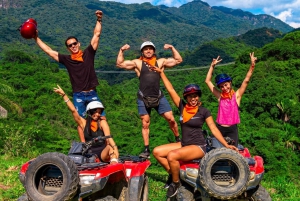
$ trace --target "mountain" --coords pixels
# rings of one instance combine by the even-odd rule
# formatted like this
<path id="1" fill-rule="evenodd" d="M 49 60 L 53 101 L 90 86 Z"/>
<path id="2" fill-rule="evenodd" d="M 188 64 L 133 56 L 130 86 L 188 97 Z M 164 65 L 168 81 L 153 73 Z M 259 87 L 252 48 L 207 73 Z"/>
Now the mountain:
<path id="1" fill-rule="evenodd" d="M 68 36 L 73 35 L 79 39 L 83 48 L 88 45 L 92 36 L 96 19 L 94 13 L 98 9 L 103 11 L 103 28 L 101 36 L 99 49 L 96 56 L 95 66 L 101 70 L 110 71 L 125 71 L 115 67 L 115 61 L 119 48 L 126 43 L 130 45 L 132 49 L 125 53 L 126 60 L 136 58 L 140 55 L 139 48 L 141 43 L 146 40 L 152 40 L 156 46 L 158 56 L 169 56 L 171 51 L 164 51 L 162 46 L 166 43 L 174 45 L 178 51 L 185 55 L 185 52 L 191 52 L 210 41 L 229 37 L 242 35 L 248 31 L 266 26 L 278 30 L 283 33 L 293 30 L 290 26 L 271 16 L 261 17 L 239 10 L 230 12 L 232 9 L 221 7 L 210 7 L 207 3 L 196 0 L 178 7 L 154 6 L 149 3 L 135 4 L 126 4 L 110 1 L 84 0 L 67 0 L 63 1 L 57 0 L 9 0 L 11 1 L 0 1 L 0 13 L 1 17 L 0 32 L 0 60 L 3 53 L 10 50 L 17 50 L 30 53 L 50 59 L 47 55 L 39 49 L 33 40 L 27 40 L 22 38 L 17 29 L 27 18 L 33 18 L 37 21 L 39 34 L 40 38 L 54 49 L 62 53 L 68 53 L 64 45 L 64 41 Z M 107 79 L 111 83 L 121 82 L 125 78 L 134 77 L 134 74 L 126 74 L 126 76 L 117 74 L 100 74 L 98 76 L 102 79 Z M 260 38 L 253 42 L 262 41 Z"/>
<path id="2" fill-rule="evenodd" d="M 266 27 L 270 28 L 277 29 L 285 33 L 294 29 L 290 26 L 278 19 L 268 15 L 255 15 L 249 12 L 246 12 L 239 9 L 234 9 L 223 7 L 211 6 L 205 2 L 199 0 L 195 0 L 191 2 L 183 5 L 178 8 L 170 8 L 163 6 L 159 7 L 171 13 L 180 16 L 185 19 L 188 19 L 191 24 L 200 25 L 200 24 L 220 32 L 225 36 L 231 35 L 237 35 L 242 34 L 252 29 L 258 29 L 256 28 Z"/>
<path id="3" fill-rule="evenodd" d="M 169 43 L 174 45 L 181 51 L 193 49 L 203 43 L 212 40 L 242 34 L 250 30 L 263 27 L 267 27 L 279 30 L 284 33 L 291 31 L 293 28 L 281 21 L 273 17 L 266 15 L 254 15 L 248 12 L 222 7 L 210 7 L 207 3 L 197 0 L 183 5 L 178 8 L 162 6 L 154 6 L 149 3 L 135 4 L 125 4 L 109 1 L 83 0 L 67 0 L 63 1 L 55 0 L 50 1 L 46 0 L 31 0 L 23 1 L 12 0 L 0 2 L 0 10 L 2 17 L 2 22 L 0 26 L 0 43 L 13 43 L 17 40 L 24 42 L 16 30 L 25 20 L 31 17 L 37 20 L 39 32 L 42 39 L 52 45 L 60 51 L 64 50 L 62 44 L 65 38 L 70 35 L 75 35 L 81 40 L 83 45 L 87 45 L 90 39 L 95 21 L 94 11 L 98 9 L 104 11 L 103 26 L 103 31 L 101 39 L 102 46 L 109 55 L 103 56 L 106 58 L 115 57 L 115 53 L 122 44 L 129 43 L 133 49 L 137 49 L 143 40 L 151 40 L 160 48 L 157 50 L 162 51 L 163 43 Z"/>
<path id="4" fill-rule="evenodd" d="M 225 63 L 233 62 L 239 55 L 245 52 L 249 52 L 262 47 L 278 38 L 283 38 L 284 34 L 277 30 L 270 28 L 263 27 L 258 29 L 252 30 L 238 36 L 234 36 L 226 38 L 222 38 L 212 41 L 206 43 L 200 46 L 185 56 L 184 61 L 182 65 L 202 66 L 211 64 L 212 58 L 219 56 L 222 58 L 222 62 Z"/>

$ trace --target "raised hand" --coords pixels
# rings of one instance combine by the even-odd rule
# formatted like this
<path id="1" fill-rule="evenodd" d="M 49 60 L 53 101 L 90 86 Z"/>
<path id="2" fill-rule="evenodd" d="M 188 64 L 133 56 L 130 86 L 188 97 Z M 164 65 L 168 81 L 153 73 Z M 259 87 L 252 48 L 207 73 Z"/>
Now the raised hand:
<path id="1" fill-rule="evenodd" d="M 130 49 L 130 45 L 126 44 L 120 48 L 122 52 L 123 51 Z"/>
<path id="2" fill-rule="evenodd" d="M 95 12 L 95 14 L 97 18 L 98 19 L 102 19 L 103 13 L 102 11 L 98 10 Z"/>
<path id="3" fill-rule="evenodd" d="M 173 47 L 173 45 L 167 44 L 165 44 L 164 47 L 165 50 L 170 49 L 174 48 Z"/>
<path id="4" fill-rule="evenodd" d="M 214 57 L 211 64 L 212 68 L 213 67 L 222 61 L 222 58 L 221 60 L 219 55 L 216 59 Z"/>
<path id="5" fill-rule="evenodd" d="M 54 92 L 62 96 L 66 94 L 64 92 L 58 84 L 56 89 L 54 86 Z"/>
<path id="6" fill-rule="evenodd" d="M 250 52 L 251 66 L 254 68 L 255 65 L 257 60 L 257 57 L 254 56 L 254 52 L 252 52 L 251 54 Z"/>

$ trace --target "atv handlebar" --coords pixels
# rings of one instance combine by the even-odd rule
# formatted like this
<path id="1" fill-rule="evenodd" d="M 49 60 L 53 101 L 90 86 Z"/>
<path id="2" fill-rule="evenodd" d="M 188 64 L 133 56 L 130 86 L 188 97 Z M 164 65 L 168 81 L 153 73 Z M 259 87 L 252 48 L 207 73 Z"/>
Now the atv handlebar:
<path id="1" fill-rule="evenodd" d="M 101 142 L 104 142 L 106 139 L 111 138 L 113 137 L 110 135 L 108 136 L 100 136 L 96 137 L 89 141 L 84 143 L 82 154 L 84 154 L 89 150 L 91 146 Z"/>

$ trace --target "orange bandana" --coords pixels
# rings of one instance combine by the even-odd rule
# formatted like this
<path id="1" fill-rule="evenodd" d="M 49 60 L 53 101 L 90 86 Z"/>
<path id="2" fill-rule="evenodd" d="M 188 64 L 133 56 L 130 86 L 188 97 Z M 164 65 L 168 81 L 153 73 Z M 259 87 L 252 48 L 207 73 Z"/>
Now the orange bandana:
<path id="1" fill-rule="evenodd" d="M 183 123 L 184 123 L 190 120 L 197 112 L 199 107 L 198 105 L 196 106 L 188 106 L 188 104 L 186 104 L 183 110 L 183 115 L 182 113 L 183 119 Z"/>
<path id="2" fill-rule="evenodd" d="M 236 92 L 232 89 L 229 93 L 223 92 L 221 93 L 221 97 L 224 99 L 231 99 L 233 94 Z"/>
<path id="3" fill-rule="evenodd" d="M 154 55 L 150 58 L 146 58 L 142 56 L 139 58 L 140 60 L 144 61 L 152 66 L 155 66 L 156 62 L 156 56 Z"/>
<path id="4" fill-rule="evenodd" d="M 79 53 L 73 54 L 71 54 L 71 59 L 76 61 L 83 62 L 83 58 L 82 57 L 83 53 L 80 49 L 78 52 Z"/>
<path id="5" fill-rule="evenodd" d="M 92 120 L 91 123 L 91 130 L 95 132 L 96 132 L 98 128 L 98 124 L 97 121 Z"/>

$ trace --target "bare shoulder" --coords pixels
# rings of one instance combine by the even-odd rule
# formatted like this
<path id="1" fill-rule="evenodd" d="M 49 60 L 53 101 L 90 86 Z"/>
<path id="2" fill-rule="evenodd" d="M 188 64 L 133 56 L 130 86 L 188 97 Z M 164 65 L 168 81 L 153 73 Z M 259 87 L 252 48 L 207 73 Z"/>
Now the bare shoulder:
<path id="1" fill-rule="evenodd" d="M 142 60 L 138 59 L 133 59 L 135 60 L 131 60 L 136 64 L 136 68 L 141 69 L 142 65 Z"/>
<path id="2" fill-rule="evenodd" d="M 167 59 L 165 58 L 161 58 L 157 60 L 158 67 L 161 68 L 162 68 L 164 63 Z"/>

